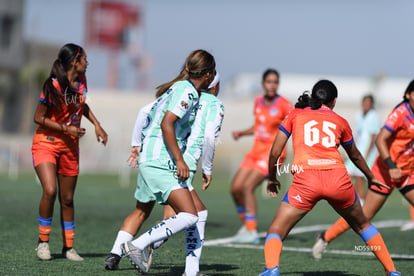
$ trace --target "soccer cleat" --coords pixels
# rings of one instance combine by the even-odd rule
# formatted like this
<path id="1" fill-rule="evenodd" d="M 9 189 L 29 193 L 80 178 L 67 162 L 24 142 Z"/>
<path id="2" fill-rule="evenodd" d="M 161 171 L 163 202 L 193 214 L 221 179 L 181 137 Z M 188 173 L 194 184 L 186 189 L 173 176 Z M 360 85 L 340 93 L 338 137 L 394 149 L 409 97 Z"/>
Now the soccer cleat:
<path id="1" fill-rule="evenodd" d="M 51 255 L 48 242 L 39 242 L 36 249 L 38 258 L 42 260 L 49 260 L 52 258 Z"/>
<path id="2" fill-rule="evenodd" d="M 395 271 L 390 271 L 388 274 L 388 276 L 401 276 L 402 275 L 401 272 Z"/>
<path id="3" fill-rule="evenodd" d="M 237 230 L 236 236 L 239 235 L 241 235 L 247 232 L 247 230 L 244 224 L 238 231 Z"/>
<path id="4" fill-rule="evenodd" d="M 146 263 L 147 261 L 147 266 L 148 272 L 152 263 L 152 259 L 153 251 L 154 251 L 151 245 L 148 245 L 143 251 L 145 259 L 147 260 Z"/>
<path id="5" fill-rule="evenodd" d="M 104 261 L 104 266 L 106 270 L 118 270 L 119 268 L 118 264 L 119 265 L 121 258 L 122 257 L 118 255 L 113 253 L 110 253 L 106 258 Z"/>
<path id="6" fill-rule="evenodd" d="M 208 276 L 208 275 L 200 273 L 201 272 L 197 272 L 195 276 Z M 181 275 L 183 276 L 187 276 L 186 272 L 185 272 Z"/>
<path id="7" fill-rule="evenodd" d="M 276 266 L 273 268 L 265 268 L 263 272 L 258 275 L 259 276 L 280 276 L 280 273 L 279 268 L 280 267 Z"/>
<path id="8" fill-rule="evenodd" d="M 151 256 L 151 260 L 149 260 L 149 254 L 148 256 L 149 251 L 146 249 L 151 247 L 150 246 L 146 247 L 143 251 L 133 245 L 131 241 L 122 244 L 121 247 L 122 250 L 124 255 L 128 258 L 133 266 L 142 272 L 148 272 L 150 267 L 148 265 L 148 261 L 152 261 L 152 254 Z"/>
<path id="9" fill-rule="evenodd" d="M 247 231 L 246 227 L 243 225 L 237 232 L 233 237 L 233 240 L 236 240 L 245 235 L 246 235 Z"/>
<path id="10" fill-rule="evenodd" d="M 73 261 L 83 261 L 84 259 L 72 248 L 69 249 L 65 247 L 62 250 L 62 255 L 66 258 Z"/>
<path id="11" fill-rule="evenodd" d="M 320 233 L 318 235 L 315 243 L 312 249 L 312 256 L 316 259 L 321 259 L 322 257 L 322 255 L 326 248 L 328 244 L 328 243 L 324 238 L 325 231 Z"/>
<path id="12" fill-rule="evenodd" d="M 244 233 L 242 232 L 234 237 L 232 242 L 237 243 L 254 243 L 256 244 L 260 242 L 260 238 L 256 230 L 251 231 L 247 231 L 247 229 Z"/>
<path id="13" fill-rule="evenodd" d="M 400 231 L 406 231 L 413 230 L 414 228 L 414 221 L 409 221 L 411 222 L 406 223 L 401 226 Z"/>

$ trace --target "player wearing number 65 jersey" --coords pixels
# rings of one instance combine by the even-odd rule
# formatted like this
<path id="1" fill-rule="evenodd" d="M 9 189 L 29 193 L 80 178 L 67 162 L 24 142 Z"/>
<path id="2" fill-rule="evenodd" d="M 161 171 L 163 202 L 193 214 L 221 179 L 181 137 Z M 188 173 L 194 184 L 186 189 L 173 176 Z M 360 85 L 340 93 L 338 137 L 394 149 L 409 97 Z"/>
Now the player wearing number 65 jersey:
<path id="1" fill-rule="evenodd" d="M 331 81 L 321 80 L 316 83 L 312 89 L 311 98 L 306 92 L 300 97 L 293 110 L 284 120 L 280 126 L 272 147 L 269 159 L 269 178 L 267 190 L 271 196 L 276 197 L 280 188 L 280 183 L 277 179 L 277 172 L 278 160 L 289 137 L 292 136 L 294 158 L 292 167 L 293 183 L 284 196 L 267 233 L 264 250 L 266 268 L 260 275 L 280 275 L 279 268 L 279 260 L 282 248 L 282 242 L 286 237 L 293 226 L 309 212 L 319 200 L 324 199 L 348 222 L 370 248 L 378 248 L 374 253 L 383 265 L 387 273 L 395 273 L 395 267 L 382 238 L 379 232 L 365 217 L 350 178 L 346 170 L 338 150 L 339 145 L 342 145 L 350 158 L 354 163 L 364 174 L 371 185 L 385 186 L 374 177 L 358 149 L 356 148 L 348 122 L 333 111 L 337 97 L 337 89 Z"/>
<path id="2" fill-rule="evenodd" d="M 372 168 L 373 174 L 381 181 L 391 187 L 387 189 L 380 189 L 371 185 L 368 190 L 363 208 L 364 215 L 370 219 L 374 217 L 384 204 L 394 188 L 398 189 L 402 196 L 411 204 L 412 209 L 414 205 L 414 80 L 412 80 L 406 89 L 403 96 L 403 100 L 389 115 L 383 127 L 380 131 L 376 140 L 376 144 L 378 148 L 379 154 Z M 313 256 L 319 260 L 328 244 L 347 230 L 349 226 L 343 219 L 339 219 L 328 229 L 320 234 L 316 242 L 313 247 Z"/>

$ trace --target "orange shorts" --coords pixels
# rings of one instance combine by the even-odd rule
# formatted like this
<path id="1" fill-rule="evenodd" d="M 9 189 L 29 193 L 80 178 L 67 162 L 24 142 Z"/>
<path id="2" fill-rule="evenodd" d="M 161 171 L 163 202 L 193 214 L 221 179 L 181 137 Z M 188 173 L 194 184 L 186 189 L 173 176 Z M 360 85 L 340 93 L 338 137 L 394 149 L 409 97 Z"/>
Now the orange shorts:
<path id="1" fill-rule="evenodd" d="M 299 209 L 310 210 L 314 207 L 319 200 L 325 199 L 334 209 L 343 209 L 351 206 L 358 198 L 353 186 L 352 182 L 345 168 L 337 168 L 339 169 L 321 170 L 306 170 L 302 172 L 294 174 L 292 184 L 284 196 L 282 200 Z"/>
<path id="2" fill-rule="evenodd" d="M 373 166 L 371 170 L 376 178 L 382 182 L 390 187 L 390 189 L 383 187 L 380 188 L 374 185 L 370 185 L 369 189 L 380 194 L 387 195 L 391 194 L 394 188 L 396 188 L 403 194 L 413 189 L 414 189 L 414 175 L 413 171 L 410 175 L 404 175 L 401 179 L 397 180 L 392 180 L 389 174 L 389 170 L 385 163 L 380 161 L 378 157 Z"/>
<path id="3" fill-rule="evenodd" d="M 267 155 L 256 155 L 251 152 L 247 153 L 249 154 L 246 154 L 245 158 L 241 164 L 240 167 L 245 169 L 254 170 L 255 170 L 266 176 L 268 175 L 268 164 L 269 156 Z"/>
<path id="4" fill-rule="evenodd" d="M 269 150 L 257 147 L 253 147 L 246 155 L 243 161 L 240 166 L 240 168 L 242 168 L 250 170 L 255 170 L 267 177 L 268 175 L 268 164 L 271 145 L 270 146 Z M 286 156 L 286 150 L 284 150 L 281 155 L 279 160 L 279 164 L 283 163 L 284 160 Z"/>
<path id="5" fill-rule="evenodd" d="M 47 146 L 41 143 L 36 143 L 32 145 L 32 155 L 34 167 L 36 167 L 40 164 L 46 162 L 52 163 L 56 165 L 57 173 L 62 175 L 71 176 L 77 176 L 79 173 L 79 149 L 71 149 L 66 146 L 59 146 L 57 145 L 53 147 Z"/>

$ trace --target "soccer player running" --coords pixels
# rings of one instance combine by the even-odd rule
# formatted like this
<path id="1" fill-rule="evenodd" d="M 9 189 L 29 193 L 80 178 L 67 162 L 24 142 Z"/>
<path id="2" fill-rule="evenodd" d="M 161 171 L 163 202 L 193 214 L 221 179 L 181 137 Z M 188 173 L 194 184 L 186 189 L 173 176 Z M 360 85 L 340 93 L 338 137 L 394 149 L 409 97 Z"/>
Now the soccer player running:
<path id="1" fill-rule="evenodd" d="M 234 237 L 234 242 L 245 243 L 258 243 L 260 239 L 257 232 L 257 205 L 254 191 L 265 179 L 268 174 L 268 158 L 271 146 L 278 130 L 279 125 L 288 113 L 292 110 L 292 106 L 289 101 L 278 93 L 280 75 L 275 69 L 268 69 L 263 73 L 262 80 L 262 84 L 265 94 L 255 98 L 254 109 L 255 123 L 251 128 L 241 131 L 234 131 L 232 134 L 235 140 L 247 135 L 254 135 L 254 143 L 252 148 L 246 155 L 232 181 L 231 188 L 231 193 L 239 216 L 243 225 Z M 285 153 L 283 153 L 281 160 L 285 157 Z"/>
<path id="2" fill-rule="evenodd" d="M 148 115 L 148 123 L 143 130 L 143 137 L 139 159 L 139 170 L 135 197 L 137 201 L 134 211 L 125 219 L 114 245 L 113 250 L 118 250 L 120 241 L 125 240 L 121 245 L 123 252 L 138 269 L 144 272 L 148 271 L 151 260 L 150 255 L 151 251 L 150 245 L 155 242 L 166 239 L 175 234 L 194 225 L 198 220 L 197 211 L 188 188 L 189 179 L 192 174 L 183 157 L 184 150 L 195 118 L 198 105 L 200 91 L 207 88 L 214 78 L 215 74 L 215 60 L 211 54 L 203 50 L 196 50 L 190 53 L 180 74 L 173 80 L 160 86 L 156 94 L 157 98 Z M 136 239 L 132 241 L 133 236 L 152 211 L 155 201 L 163 205 L 167 204 L 171 205 L 177 215 L 171 218 L 164 220 Z"/>
<path id="3" fill-rule="evenodd" d="M 412 80 L 405 91 L 403 96 L 403 100 L 389 115 L 376 140 L 376 144 L 380 155 L 377 158 L 372 168 L 372 171 L 375 177 L 390 187 L 386 189 L 379 189 L 377 186 L 369 185 L 363 209 L 365 216 L 369 219 L 373 218 L 383 205 L 388 197 L 396 187 L 412 206 L 414 206 L 414 101 L 414 80 Z M 330 242 L 347 230 L 350 226 L 342 219 L 340 219 L 328 229 L 320 234 L 313 248 L 313 255 L 315 259 L 320 259 L 329 242 Z"/>
<path id="4" fill-rule="evenodd" d="M 193 124 L 191 133 L 188 139 L 184 158 L 194 176 L 201 153 L 203 157 L 202 166 L 203 178 L 204 182 L 203 186 L 203 190 L 207 189 L 211 182 L 212 177 L 212 165 L 215 149 L 215 138 L 220 134 L 224 112 L 224 108 L 221 102 L 217 97 L 219 90 L 219 75 L 217 71 L 215 78 L 209 86 L 208 90 L 202 90 L 199 102 L 199 107 Z M 197 210 L 199 219 L 196 225 L 191 227 L 186 230 L 186 236 L 191 236 L 190 243 L 185 247 L 190 250 L 186 253 L 186 271 L 184 275 L 191 275 L 196 274 L 199 270 L 199 262 L 204 239 L 205 225 L 207 220 L 208 212 L 206 208 L 191 185 L 192 178 L 189 183 L 189 188 Z M 139 148 L 141 147 L 141 140 L 142 130 L 147 120 L 147 117 L 154 102 L 152 102 L 140 109 L 134 128 L 131 144 L 132 148 L 127 160 L 132 167 L 138 167 Z M 112 270 L 118 269 L 118 265 L 122 255 L 120 244 L 131 240 L 137 233 L 129 233 L 121 229 L 110 253 L 104 263 L 105 269 Z M 164 219 L 168 218 L 176 214 L 169 205 L 164 205 Z M 164 239 L 152 245 L 152 249 L 156 249 L 164 243 Z M 139 230 L 142 221 L 137 219 L 135 229 Z M 195 249 L 191 251 L 188 247 Z"/>
<path id="5" fill-rule="evenodd" d="M 54 62 L 49 76 L 44 83 L 37 108 L 34 115 L 34 121 L 38 126 L 34 134 L 32 146 L 32 156 L 36 173 L 41 183 L 43 193 L 40 201 L 38 222 L 39 226 L 39 239 L 37 249 L 37 257 L 42 260 L 51 260 L 49 241 L 53 216 L 54 203 L 58 194 L 61 210 L 61 222 L 63 241 L 62 253 L 68 260 L 80 261 L 84 260 L 73 248 L 75 231 L 74 212 L 74 195 L 79 169 L 79 139 L 87 132 L 81 126 L 81 119 L 83 115 L 94 124 L 96 138 L 106 146 L 108 136 L 88 106 L 85 102 L 87 94 L 87 85 L 85 73 L 88 63 L 86 59 L 86 54 L 83 48 L 74 44 L 66 44 L 60 50 L 57 58 Z"/>
<path id="6" fill-rule="evenodd" d="M 264 250 L 266 267 L 260 275 L 280 275 L 279 266 L 279 260 L 282 249 L 282 242 L 296 223 L 304 217 L 315 205 L 319 200 L 324 199 L 349 223 L 354 231 L 359 234 L 366 244 L 371 248 L 378 249 L 373 252 L 383 265 L 387 275 L 398 275 L 380 233 L 368 220 L 363 214 L 359 200 L 338 150 L 339 144 L 343 146 L 349 157 L 368 179 L 369 185 L 379 187 L 387 187 L 374 177 L 354 142 L 351 129 L 347 121 L 333 111 L 337 98 L 337 88 L 330 80 L 320 80 L 313 87 L 311 97 L 305 92 L 298 100 L 294 109 L 280 125 L 280 129 L 274 141 L 269 159 L 269 176 L 267 191 L 271 196 L 276 197 L 280 189 L 280 183 L 277 179 L 277 172 L 278 160 L 288 139 L 292 135 L 294 156 L 292 168 L 295 168 L 292 184 L 284 196 L 269 228 L 266 237 Z"/>
<path id="7" fill-rule="evenodd" d="M 188 165 L 191 173 L 191 179 L 188 183 L 188 187 L 197 210 L 197 214 L 199 218 L 198 222 L 194 225 L 186 229 L 186 260 L 184 276 L 194 276 L 199 275 L 199 265 L 204 239 L 205 227 L 208 215 L 208 211 L 206 207 L 199 197 L 192 185 L 193 178 L 197 168 L 198 162 L 202 154 L 202 166 L 203 184 L 202 189 L 206 190 L 209 186 L 212 180 L 212 167 L 214 156 L 216 139 L 220 134 L 224 112 L 224 108 L 222 103 L 217 97 L 219 90 L 219 75 L 217 71 L 214 81 L 209 86 L 208 90 L 202 90 L 199 102 L 199 107 L 187 144 L 186 150 L 184 154 L 184 159 Z M 167 204 L 164 208 L 164 219 L 174 216 L 176 212 Z M 162 245 L 165 241 L 159 241 L 152 246 L 155 250 Z"/>

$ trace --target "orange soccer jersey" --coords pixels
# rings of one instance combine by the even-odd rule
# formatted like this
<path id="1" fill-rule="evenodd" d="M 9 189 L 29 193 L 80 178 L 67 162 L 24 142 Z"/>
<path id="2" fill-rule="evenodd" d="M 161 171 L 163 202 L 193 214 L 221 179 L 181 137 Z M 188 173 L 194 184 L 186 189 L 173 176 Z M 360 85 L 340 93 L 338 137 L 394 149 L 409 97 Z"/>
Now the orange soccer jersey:
<path id="1" fill-rule="evenodd" d="M 35 167 L 42 163 L 47 162 L 54 163 L 57 167 L 57 172 L 64 175 L 73 176 L 78 175 L 79 171 L 79 139 L 61 131 L 50 129 L 39 125 L 36 130 L 33 138 L 32 149 L 33 162 Z M 46 98 L 42 90 L 39 101 L 48 106 L 48 108 L 46 116 L 52 120 L 62 124 L 71 125 L 80 127 L 81 119 L 85 104 L 86 92 L 87 94 L 86 78 L 82 75 L 78 89 L 69 92 L 62 91 L 57 80 L 53 80 L 53 84 L 59 94 L 59 99 L 57 105 L 54 105 L 50 97 Z"/>
<path id="2" fill-rule="evenodd" d="M 288 115 L 279 127 L 285 134 L 289 136 L 293 133 L 292 138 L 294 157 L 292 168 L 299 168 L 302 170 L 309 169 L 316 170 L 327 169 L 344 168 L 344 164 L 338 149 L 340 144 L 348 144 L 353 143 L 352 131 L 347 121 L 327 107 L 323 106 L 317 110 L 311 110 L 310 108 L 300 109 L 296 109 Z"/>
<path id="3" fill-rule="evenodd" d="M 264 96 L 259 96 L 255 98 L 254 113 L 255 117 L 254 132 L 254 144 L 251 150 L 246 155 L 241 165 L 241 168 L 258 170 L 257 171 L 264 175 L 268 175 L 268 165 L 269 153 L 280 124 L 286 116 L 292 110 L 292 106 L 288 100 L 281 96 L 277 96 L 272 102 L 271 104 L 266 104 Z M 283 160 L 286 154 L 284 150 L 280 159 Z"/>
<path id="4" fill-rule="evenodd" d="M 388 117 L 384 125 L 384 128 L 390 131 L 392 135 L 388 142 L 388 146 L 391 158 L 402 171 L 402 175 L 408 175 L 412 173 L 414 168 L 414 115 L 406 101 L 394 109 Z M 381 158 L 380 162 L 384 162 Z"/>
<path id="5" fill-rule="evenodd" d="M 255 101 L 254 110 L 255 121 L 254 128 L 254 145 L 251 152 L 260 155 L 265 155 L 268 157 L 272 145 L 280 124 L 286 116 L 292 110 L 292 106 L 288 100 L 282 96 L 278 95 L 271 104 L 266 104 L 264 96 L 260 96 L 256 97 Z"/>
<path id="6" fill-rule="evenodd" d="M 85 76 L 81 76 L 79 86 L 77 90 L 68 92 L 69 91 L 62 91 L 57 80 L 53 79 L 53 84 L 59 94 L 59 99 L 58 106 L 53 105 L 50 96 L 47 100 L 42 90 L 39 100 L 40 102 L 48 106 L 48 111 L 46 115 L 50 119 L 59 123 L 63 123 L 67 125 L 72 125 L 80 127 L 81 119 L 83 113 L 87 91 L 86 78 Z M 36 130 L 33 139 L 33 144 L 43 143 L 52 147 L 57 144 L 61 145 L 69 146 L 73 145 L 76 146 L 78 142 L 78 138 L 71 136 L 60 131 L 53 130 L 39 125 Z"/>

